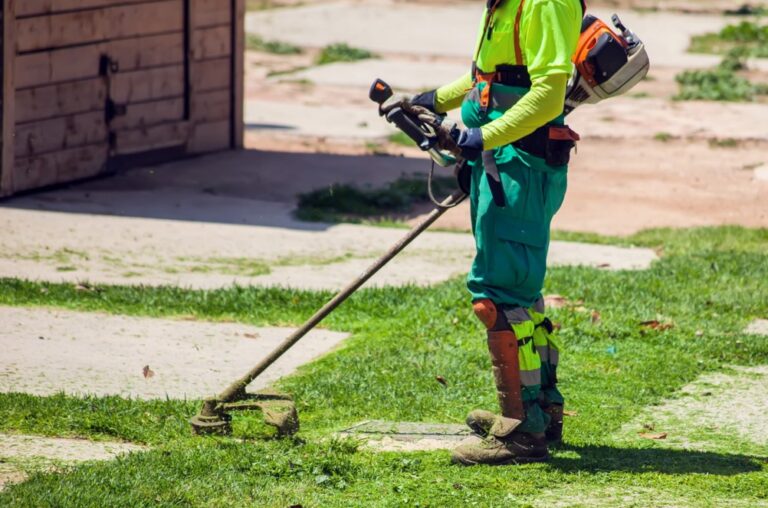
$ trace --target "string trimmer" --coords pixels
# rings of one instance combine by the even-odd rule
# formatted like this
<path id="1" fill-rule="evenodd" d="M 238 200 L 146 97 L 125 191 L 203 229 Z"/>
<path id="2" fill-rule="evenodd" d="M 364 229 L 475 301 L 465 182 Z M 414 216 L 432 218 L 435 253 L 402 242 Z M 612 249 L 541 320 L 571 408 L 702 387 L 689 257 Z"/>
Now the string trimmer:
<path id="1" fill-rule="evenodd" d="M 290 396 L 273 392 L 248 393 L 245 388 L 274 363 L 326 317 L 337 308 L 435 222 L 449 209 L 457 205 L 466 198 L 465 190 L 458 190 L 440 202 L 435 199 L 431 186 L 434 164 L 428 182 L 429 196 L 437 205 L 433 211 L 362 274 L 345 287 L 248 373 L 231 385 L 218 396 L 205 401 L 199 414 L 189 420 L 196 434 L 229 434 L 231 430 L 231 411 L 261 410 L 264 415 L 266 423 L 276 427 L 279 436 L 289 436 L 299 431 L 299 421 L 296 407 Z M 424 109 L 414 109 L 407 111 L 397 106 L 384 115 L 387 121 L 394 124 L 413 140 L 423 150 L 428 152 L 435 163 L 445 167 L 456 165 L 456 174 L 463 174 L 464 161 L 457 159 L 445 150 L 439 150 L 440 139 L 451 126 L 442 125 L 442 119 Z M 381 107 L 393 94 L 391 88 L 381 80 L 376 80 L 371 88 L 370 98 Z"/>

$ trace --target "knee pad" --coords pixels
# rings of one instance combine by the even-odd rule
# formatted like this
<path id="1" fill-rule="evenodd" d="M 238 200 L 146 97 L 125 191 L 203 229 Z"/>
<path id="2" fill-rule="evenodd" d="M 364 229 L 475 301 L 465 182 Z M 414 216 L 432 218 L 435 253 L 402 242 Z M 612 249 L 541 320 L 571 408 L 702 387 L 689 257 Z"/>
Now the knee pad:
<path id="1" fill-rule="evenodd" d="M 498 330 L 498 323 L 500 315 L 498 308 L 490 299 L 484 299 L 473 302 L 473 309 L 477 317 L 485 326 L 489 331 L 494 330 Z"/>

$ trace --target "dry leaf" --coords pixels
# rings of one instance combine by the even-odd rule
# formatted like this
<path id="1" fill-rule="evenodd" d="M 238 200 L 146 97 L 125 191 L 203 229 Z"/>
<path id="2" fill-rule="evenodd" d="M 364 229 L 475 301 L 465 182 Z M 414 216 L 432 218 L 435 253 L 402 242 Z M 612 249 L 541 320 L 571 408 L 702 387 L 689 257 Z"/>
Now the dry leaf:
<path id="1" fill-rule="evenodd" d="M 568 300 L 564 297 L 560 295 L 554 294 L 556 295 L 548 295 L 544 297 L 545 305 L 550 308 L 556 309 L 565 307 L 569 304 Z"/>
<path id="2" fill-rule="evenodd" d="M 255 333 L 246 333 L 245 332 L 244 337 L 251 339 L 256 339 L 260 338 L 259 334 Z"/>
<path id="3" fill-rule="evenodd" d="M 640 326 L 660 331 L 668 330 L 675 326 L 671 323 L 662 323 L 657 320 L 652 320 L 648 321 L 640 322 Z"/>
<path id="4" fill-rule="evenodd" d="M 598 264 L 597 268 L 603 269 L 611 267 L 611 264 L 609 263 Z"/>
<path id="5" fill-rule="evenodd" d="M 702 337 L 704 334 L 705 333 L 701 330 L 697 330 L 695 333 L 695 336 L 698 337 Z"/>
<path id="6" fill-rule="evenodd" d="M 149 366 L 148 365 L 143 368 L 143 375 L 145 379 L 149 379 L 155 376 L 155 372 L 151 370 Z"/>
<path id="7" fill-rule="evenodd" d="M 446 379 L 442 376 L 436 376 L 436 380 L 442 385 L 447 387 L 447 383 Z"/>
<path id="8" fill-rule="evenodd" d="M 593 324 L 597 324 L 601 322 L 601 316 L 599 312 L 597 311 L 592 311 L 591 318 L 591 320 Z"/>
<path id="9" fill-rule="evenodd" d="M 655 440 L 663 440 L 667 438 L 668 437 L 668 433 L 640 433 L 639 435 L 641 438 Z"/>
<path id="10" fill-rule="evenodd" d="M 578 412 L 576 411 L 563 411 L 563 415 L 566 416 L 570 417 L 574 417 L 578 416 Z"/>

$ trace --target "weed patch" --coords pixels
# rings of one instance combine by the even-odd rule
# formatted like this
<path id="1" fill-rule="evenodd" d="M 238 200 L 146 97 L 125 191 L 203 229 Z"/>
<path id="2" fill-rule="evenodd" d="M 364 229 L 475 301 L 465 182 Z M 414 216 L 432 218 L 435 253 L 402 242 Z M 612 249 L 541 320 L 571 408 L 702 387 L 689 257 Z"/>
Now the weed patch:
<path id="1" fill-rule="evenodd" d="M 747 55 L 755 57 L 768 57 L 768 25 L 755 21 L 743 21 L 738 24 L 732 24 L 725 27 L 718 33 L 710 33 L 692 37 L 689 51 L 696 53 L 726 54 L 736 48 L 743 48 Z"/>
<path id="2" fill-rule="evenodd" d="M 747 102 L 754 100 L 756 96 L 765 94 L 768 90 L 768 86 L 761 84 L 754 84 L 735 72 L 746 69 L 743 48 L 736 48 L 728 53 L 723 59 L 717 68 L 708 70 L 700 70 L 684 71 L 676 76 L 676 80 L 680 86 L 680 91 L 673 99 L 680 100 L 697 100 Z"/>
<path id="3" fill-rule="evenodd" d="M 361 188 L 349 185 L 336 185 L 323 189 L 300 195 L 296 215 L 300 220 L 331 222 L 359 222 L 365 219 L 378 218 L 407 213 L 415 205 L 428 202 L 427 186 L 425 177 L 402 177 L 383 188 L 375 189 Z M 449 177 L 438 177 L 433 180 L 433 191 L 440 197 L 455 190 L 456 183 L 454 179 Z"/>
<path id="4" fill-rule="evenodd" d="M 326 46 L 317 57 L 316 64 L 321 65 L 339 62 L 350 62 L 374 58 L 378 57 L 373 53 L 365 49 L 355 48 L 350 46 L 345 43 L 339 43 Z"/>
<path id="5" fill-rule="evenodd" d="M 302 54 L 303 52 L 302 48 L 288 43 L 277 41 L 265 41 L 260 36 L 253 34 L 247 34 L 246 39 L 246 49 L 249 50 L 262 52 L 281 55 L 293 55 Z"/>

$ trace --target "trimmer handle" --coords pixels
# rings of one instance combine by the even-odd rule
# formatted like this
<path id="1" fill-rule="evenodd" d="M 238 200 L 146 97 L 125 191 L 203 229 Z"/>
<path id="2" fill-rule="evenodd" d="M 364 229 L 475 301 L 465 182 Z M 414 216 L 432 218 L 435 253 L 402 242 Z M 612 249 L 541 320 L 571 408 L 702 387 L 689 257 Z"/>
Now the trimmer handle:
<path id="1" fill-rule="evenodd" d="M 435 146 L 436 139 L 429 137 L 413 118 L 405 111 L 400 107 L 395 107 L 386 114 L 386 120 L 397 127 L 416 143 L 419 148 L 425 151 L 429 150 Z M 394 95 L 392 88 L 385 82 L 380 79 L 376 79 L 372 85 L 369 94 L 370 99 L 381 106 Z"/>
<path id="2" fill-rule="evenodd" d="M 376 79 L 372 85 L 369 94 L 369 98 L 373 101 L 380 105 L 381 105 L 394 95 L 394 93 L 392 89 L 387 83 L 380 79 Z"/>

